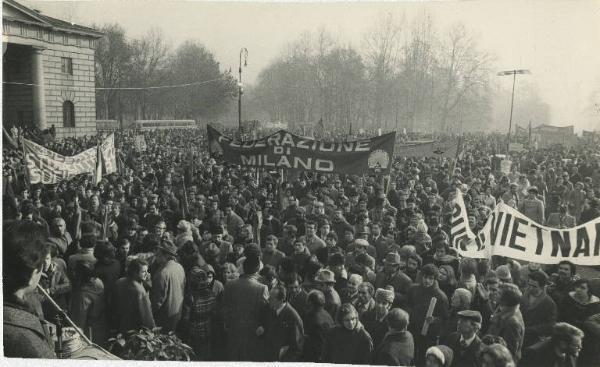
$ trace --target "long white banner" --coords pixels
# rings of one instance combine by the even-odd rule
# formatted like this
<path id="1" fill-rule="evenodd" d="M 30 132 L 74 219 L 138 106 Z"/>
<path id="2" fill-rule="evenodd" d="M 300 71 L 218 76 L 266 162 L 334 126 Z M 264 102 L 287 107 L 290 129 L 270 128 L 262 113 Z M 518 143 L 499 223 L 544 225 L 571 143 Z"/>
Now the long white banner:
<path id="1" fill-rule="evenodd" d="M 74 156 L 64 156 L 50 150 L 27 139 L 23 139 L 25 156 L 29 178 L 31 183 L 54 184 L 64 180 L 69 179 L 77 175 L 87 173 L 91 174 L 95 172 L 96 162 L 97 148 L 95 147 L 86 150 Z M 112 134 L 103 141 L 100 147 L 103 157 L 104 167 L 103 174 L 109 174 L 117 171 L 115 150 L 114 143 L 114 134 Z"/>
<path id="2" fill-rule="evenodd" d="M 572 228 L 566 229 L 551 228 L 535 222 L 511 207 L 503 203 L 499 203 L 492 212 L 482 230 L 477 234 L 473 233 L 469 226 L 467 213 L 462 195 L 459 190 L 454 203 L 451 227 L 452 246 L 457 250 L 460 255 L 473 258 L 489 258 L 493 255 L 505 256 L 510 258 L 545 264 L 555 264 L 562 260 L 568 260 L 579 265 L 600 265 L 600 217 L 588 222 Z"/>

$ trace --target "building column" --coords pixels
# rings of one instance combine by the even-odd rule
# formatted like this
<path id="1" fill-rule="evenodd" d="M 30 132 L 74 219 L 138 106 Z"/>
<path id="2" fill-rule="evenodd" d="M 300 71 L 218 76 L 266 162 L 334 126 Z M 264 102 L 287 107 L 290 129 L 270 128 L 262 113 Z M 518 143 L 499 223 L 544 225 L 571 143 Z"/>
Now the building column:
<path id="1" fill-rule="evenodd" d="M 33 97 L 33 107 L 34 125 L 41 130 L 46 129 L 46 115 L 45 92 L 44 83 L 43 48 L 33 47 L 32 60 L 32 71 Z"/>

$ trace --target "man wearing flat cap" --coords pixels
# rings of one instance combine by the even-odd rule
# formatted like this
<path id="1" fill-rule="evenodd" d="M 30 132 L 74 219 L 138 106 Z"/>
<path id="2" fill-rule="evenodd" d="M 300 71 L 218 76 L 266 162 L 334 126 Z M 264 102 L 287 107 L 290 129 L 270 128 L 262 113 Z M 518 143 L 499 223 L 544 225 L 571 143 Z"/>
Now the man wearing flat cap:
<path id="1" fill-rule="evenodd" d="M 155 263 L 158 269 L 153 273 L 152 280 L 152 288 L 150 294 L 151 303 L 154 316 L 157 326 L 162 327 L 162 332 L 165 333 L 175 330 L 181 317 L 185 287 L 185 272 L 182 266 L 176 261 L 177 257 L 177 248 L 175 244 L 168 240 L 162 240 L 159 244 L 155 251 Z"/>
<path id="2" fill-rule="evenodd" d="M 540 224 L 545 223 L 545 212 L 544 203 L 537 197 L 538 193 L 538 190 L 536 186 L 530 186 L 527 191 L 528 195 L 522 199 L 519 205 L 519 211 L 526 216 L 536 222 Z"/>
<path id="3" fill-rule="evenodd" d="M 479 352 L 482 347 L 482 343 L 477 334 L 481 328 L 482 318 L 480 312 L 471 310 L 458 311 L 458 316 L 457 331 L 450 334 L 444 344 L 451 348 L 454 352 L 454 356 L 451 367 L 477 367 L 481 365 L 479 359 Z"/>

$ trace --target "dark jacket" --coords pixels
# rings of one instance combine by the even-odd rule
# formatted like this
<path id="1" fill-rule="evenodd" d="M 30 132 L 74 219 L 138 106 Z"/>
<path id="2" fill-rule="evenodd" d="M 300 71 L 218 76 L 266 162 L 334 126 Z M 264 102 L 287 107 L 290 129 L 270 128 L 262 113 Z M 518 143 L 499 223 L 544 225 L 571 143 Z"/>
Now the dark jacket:
<path id="1" fill-rule="evenodd" d="M 135 281 L 127 277 L 125 277 L 118 280 L 115 287 L 115 303 L 116 307 L 114 312 L 118 314 L 119 321 L 118 326 L 119 332 L 126 332 L 130 330 L 138 330 L 144 327 L 152 329 L 156 326 L 153 318 L 149 296 L 142 284 Z"/>
<path id="2" fill-rule="evenodd" d="M 321 362 L 325 363 L 346 364 L 369 364 L 371 361 L 373 349 L 372 339 L 366 330 L 360 324 L 355 329 L 349 330 L 342 326 L 337 326 L 330 330 L 325 339 L 325 343 L 323 347 L 322 358 Z"/>
<path id="3" fill-rule="evenodd" d="M 389 276 L 383 272 L 379 272 L 376 276 L 375 283 L 375 288 L 383 288 L 387 285 L 393 286 L 395 294 L 394 307 L 406 307 L 406 299 L 408 291 L 412 284 L 412 280 L 406 274 L 399 270 L 397 272 Z"/>
<path id="4" fill-rule="evenodd" d="M 335 326 L 335 323 L 330 314 L 324 309 L 322 308 L 317 311 L 308 313 L 305 319 L 305 326 L 306 340 L 304 350 L 304 355 L 303 360 L 309 362 L 319 362 L 321 358 L 322 350 L 324 344 L 329 330 Z"/>
<path id="5" fill-rule="evenodd" d="M 479 353 L 482 347 L 482 343 L 479 337 L 476 335 L 474 340 L 466 348 L 462 348 L 460 340 L 461 335 L 457 332 L 452 332 L 447 338 L 444 344 L 451 348 L 454 353 L 453 356 L 452 367 L 476 367 L 480 366 Z"/>
<path id="6" fill-rule="evenodd" d="M 303 323 L 300 317 L 293 307 L 288 304 L 286 304 L 279 314 L 271 310 L 268 315 L 265 327 L 265 361 L 272 361 L 296 362 L 300 360 L 304 345 L 304 332 Z M 288 349 L 283 352 L 282 348 Z"/>
<path id="7" fill-rule="evenodd" d="M 71 299 L 70 308 L 70 314 L 73 321 L 77 326 L 81 328 L 88 337 L 91 336 L 94 342 L 101 346 L 106 343 L 107 335 L 106 304 L 105 289 L 103 283 L 99 278 L 95 278 L 88 283 L 82 285 L 74 288 Z"/>
<path id="8" fill-rule="evenodd" d="M 551 335 L 553 326 L 557 318 L 557 306 L 549 295 L 545 294 L 531 303 L 528 297 L 528 293 L 525 293 L 521 301 L 521 311 L 525 325 L 525 333 L 524 346 L 529 346 L 540 341 L 542 337 Z"/>
<path id="9" fill-rule="evenodd" d="M 549 339 L 535 344 L 525 349 L 523 353 L 523 358 L 519 363 L 519 367 L 555 366 L 555 364 L 560 360 L 554 349 L 551 339 Z M 577 367 L 577 357 L 566 355 L 564 363 L 562 366 L 567 367 Z"/>
<path id="10" fill-rule="evenodd" d="M 414 354 L 414 343 L 412 334 L 407 331 L 390 331 L 384 338 L 380 346 L 376 350 L 374 355 L 373 364 L 379 365 L 398 366 L 407 366 L 412 365 Z"/>
<path id="11" fill-rule="evenodd" d="M 521 351 L 523 343 L 525 326 L 523 320 L 520 310 L 517 307 L 515 310 L 511 310 L 504 312 L 499 311 L 494 314 L 489 327 L 487 334 L 503 337 L 506 342 L 507 349 L 510 351 L 517 364 L 521 357 Z"/>
<path id="12" fill-rule="evenodd" d="M 50 337 L 42 325 L 42 321 L 30 311 L 24 303 L 12 298 L 8 299 L 5 294 L 3 309 L 4 318 L 3 323 L 4 353 L 5 357 L 22 358 L 41 358 L 45 359 L 56 358 L 51 345 Z"/>
<path id="13" fill-rule="evenodd" d="M 256 330 L 260 326 L 268 301 L 268 289 L 266 285 L 260 283 L 257 279 L 256 275 L 243 275 L 238 279 L 228 282 L 225 287 L 223 302 L 223 309 L 224 319 L 227 335 L 227 342 L 228 360 L 233 361 L 259 361 L 261 355 L 259 347 L 259 342 L 256 336 Z"/>
<path id="14" fill-rule="evenodd" d="M 381 320 L 377 319 L 375 308 L 369 311 L 364 313 L 361 319 L 361 321 L 372 339 L 375 350 L 380 346 L 380 344 L 388 332 L 387 315 Z"/>

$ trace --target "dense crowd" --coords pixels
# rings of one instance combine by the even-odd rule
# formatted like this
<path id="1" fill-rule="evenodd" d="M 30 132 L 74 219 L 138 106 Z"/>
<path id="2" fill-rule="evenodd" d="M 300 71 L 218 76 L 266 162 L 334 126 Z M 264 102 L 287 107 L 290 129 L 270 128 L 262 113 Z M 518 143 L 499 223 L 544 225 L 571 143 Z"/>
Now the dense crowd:
<path id="1" fill-rule="evenodd" d="M 145 131 L 146 152 L 135 151 L 135 131 L 116 132 L 120 172 L 106 176 L 96 186 L 87 175 L 53 185 L 28 185 L 21 151 L 3 151 L 3 240 L 4 344 L 6 357 L 54 357 L 38 320 L 55 321 L 58 310 L 34 287 L 37 281 L 95 343 L 106 346 L 109 337 L 130 330 L 159 327 L 163 333 L 173 332 L 194 349 L 196 359 L 207 361 L 296 361 L 363 364 L 438 366 L 591 366 L 600 359 L 600 300 L 596 294 L 598 282 L 578 275 L 579 268 L 567 261 L 545 266 L 505 258 L 479 259 L 461 258 L 449 244 L 451 200 L 457 189 L 462 191 L 471 229 L 477 233 L 498 201 L 506 202 L 537 222 L 556 228 L 568 228 L 600 217 L 600 148 L 560 148 L 512 154 L 512 167 L 508 174 L 500 173 L 491 156 L 497 144 L 497 136 L 467 136 L 464 141 L 465 154 L 458 160 L 396 157 L 390 179 L 375 171 L 360 176 L 257 170 L 214 161 L 206 152 L 204 132 L 199 130 Z M 54 151 L 73 155 L 95 144 L 96 137 L 80 137 L 46 143 Z M 436 299 L 430 316 L 428 312 L 432 297 Z"/>

